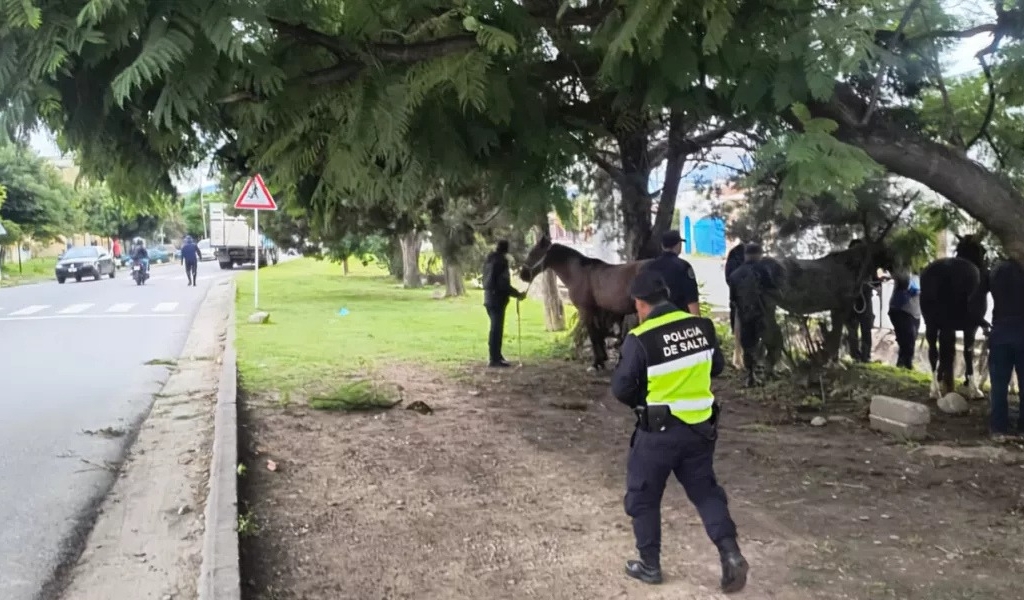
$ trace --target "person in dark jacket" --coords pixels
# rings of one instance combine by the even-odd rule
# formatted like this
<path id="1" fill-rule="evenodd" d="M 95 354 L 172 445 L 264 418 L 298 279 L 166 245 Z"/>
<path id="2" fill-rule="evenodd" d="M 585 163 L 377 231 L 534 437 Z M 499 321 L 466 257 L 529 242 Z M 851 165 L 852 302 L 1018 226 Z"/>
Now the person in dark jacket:
<path id="1" fill-rule="evenodd" d="M 510 246 L 506 240 L 499 240 L 496 245 L 495 250 L 488 255 L 485 261 L 483 269 L 484 305 L 490 319 L 490 327 L 488 340 L 489 360 L 489 367 L 507 367 L 511 364 L 502 356 L 502 347 L 505 317 L 507 306 L 510 298 L 514 297 L 521 300 L 526 298 L 526 292 L 520 292 L 511 286 L 511 278 L 507 255 Z"/>
<path id="2" fill-rule="evenodd" d="M 683 239 L 678 230 L 670 230 L 662 236 L 662 254 L 651 262 L 647 268 L 655 271 L 660 274 L 668 286 L 670 295 L 669 301 L 680 309 L 685 310 L 691 314 L 699 316 L 699 292 L 694 270 L 690 264 L 679 256 L 682 250 Z"/>
<path id="3" fill-rule="evenodd" d="M 992 322 L 988 340 L 989 348 L 989 372 L 991 385 L 990 402 L 990 432 L 995 435 L 1009 434 L 1008 388 L 1012 375 L 1016 371 L 1018 385 L 1024 375 L 1024 269 L 1014 259 L 1000 260 L 993 268 L 989 276 L 989 285 L 993 300 Z M 1024 409 L 1018 413 L 1017 429 L 1019 435 L 1024 435 Z"/>
<path id="4" fill-rule="evenodd" d="M 149 255 L 144 242 L 143 238 L 135 238 L 133 248 L 130 255 L 132 260 L 140 263 L 143 273 L 148 273 L 149 263 Z"/>
<path id="5" fill-rule="evenodd" d="M 745 242 L 741 241 L 727 254 L 724 270 L 724 274 L 727 284 L 732 273 L 745 262 Z M 735 334 L 736 325 L 735 320 L 736 316 L 735 293 L 730 285 L 729 287 L 730 329 Z"/>
<path id="6" fill-rule="evenodd" d="M 181 260 L 185 267 L 188 282 L 188 286 L 196 286 L 197 268 L 198 262 L 201 257 L 201 251 L 191 236 L 186 236 L 184 243 L 181 249 Z"/>
<path id="7" fill-rule="evenodd" d="M 881 281 L 876 272 L 872 272 L 869 281 L 864 283 L 854 303 L 854 311 L 846 325 L 847 329 L 849 353 L 855 361 L 866 363 L 871 361 L 872 333 L 875 317 L 873 310 L 873 299 L 876 290 L 880 290 Z M 864 243 L 862 239 L 854 239 L 849 244 L 849 249 Z"/>
<path id="8" fill-rule="evenodd" d="M 897 274 L 894 278 L 894 289 L 890 299 L 888 315 L 894 331 L 898 347 L 897 367 L 913 370 L 914 351 L 919 333 L 921 317 L 919 286 L 910 276 L 903 274 Z"/>
<path id="9" fill-rule="evenodd" d="M 725 491 L 717 482 L 712 465 L 718 431 L 719 409 L 711 389 L 711 379 L 718 376 L 724 368 L 724 358 L 718 345 L 714 325 L 710 319 L 685 313 L 671 303 L 665 282 L 657 271 L 643 270 L 633 281 L 630 291 L 641 323 L 627 335 L 622 346 L 622 358 L 612 375 L 612 391 L 616 398 L 636 411 L 637 423 L 630 445 L 626 480 L 625 511 L 631 517 L 639 559 L 627 561 L 625 571 L 628 576 L 650 584 L 658 584 L 663 580 L 660 566 L 661 526 L 660 506 L 668 477 L 673 472 L 697 510 L 707 534 L 719 551 L 722 569 L 721 588 L 726 593 L 739 592 L 746 584 L 748 565 L 738 546 L 736 526 L 731 517 Z"/>

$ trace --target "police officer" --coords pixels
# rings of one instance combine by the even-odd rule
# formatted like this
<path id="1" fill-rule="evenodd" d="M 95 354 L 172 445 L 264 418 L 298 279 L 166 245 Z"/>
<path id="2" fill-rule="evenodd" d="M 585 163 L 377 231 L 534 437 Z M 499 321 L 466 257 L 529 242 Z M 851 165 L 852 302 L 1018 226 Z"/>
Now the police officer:
<path id="1" fill-rule="evenodd" d="M 920 297 L 920 289 L 908 274 L 897 274 L 894 278 L 894 288 L 890 299 L 888 315 L 894 331 L 898 348 L 897 367 L 907 369 L 913 369 L 914 352 L 919 331 L 921 318 Z"/>
<path id="2" fill-rule="evenodd" d="M 873 300 L 875 291 L 881 288 L 881 281 L 876 272 L 872 272 L 869 281 L 862 284 L 854 304 L 854 311 L 847 322 L 848 342 L 849 353 L 854 360 L 865 363 L 871 361 L 872 337 L 872 329 L 874 325 Z M 849 244 L 848 248 L 853 248 L 864 243 L 862 239 L 854 239 Z"/>
<path id="3" fill-rule="evenodd" d="M 690 264 L 679 256 L 682 250 L 683 239 L 678 230 L 670 230 L 662 236 L 662 254 L 651 262 L 647 268 L 658 272 L 667 284 L 669 291 L 669 300 L 679 308 L 685 310 L 694 315 L 699 315 L 699 292 L 694 270 Z"/>
<path id="4" fill-rule="evenodd" d="M 661 531 L 660 504 L 669 474 L 674 473 L 699 513 L 708 535 L 719 551 L 722 566 L 721 589 L 727 593 L 737 592 L 745 587 L 748 565 L 738 546 L 736 528 L 728 510 L 726 493 L 716 480 L 713 469 L 713 458 L 717 436 L 718 409 L 711 391 L 711 379 L 724 369 L 724 359 L 718 347 L 713 323 L 709 319 L 682 312 L 668 301 L 668 289 L 659 274 L 645 269 L 635 279 L 630 290 L 641 324 L 629 333 L 622 346 L 622 359 L 613 373 L 612 390 L 615 397 L 637 411 L 637 422 L 628 459 L 625 510 L 632 519 L 639 559 L 626 561 L 626 574 L 645 583 L 661 583 L 660 553 Z"/>
<path id="5" fill-rule="evenodd" d="M 505 240 L 498 240 L 494 251 L 487 255 L 483 268 L 484 305 L 490 320 L 490 326 L 488 339 L 489 367 L 509 367 L 510 363 L 502 356 L 502 347 L 506 309 L 510 298 L 515 297 L 520 300 L 526 299 L 526 293 L 519 291 L 512 287 L 507 256 L 510 244 Z"/>

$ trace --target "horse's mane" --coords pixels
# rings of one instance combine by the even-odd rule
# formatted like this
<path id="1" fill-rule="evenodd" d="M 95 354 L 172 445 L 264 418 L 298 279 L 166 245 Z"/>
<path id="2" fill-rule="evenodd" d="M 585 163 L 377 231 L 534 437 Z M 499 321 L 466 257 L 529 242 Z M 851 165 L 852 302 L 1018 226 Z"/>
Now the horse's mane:
<path id="1" fill-rule="evenodd" d="M 549 246 L 546 254 L 549 260 L 557 262 L 567 262 L 574 259 L 578 261 L 583 266 L 598 265 L 611 266 L 610 264 L 600 259 L 589 257 L 578 251 L 570 247 L 558 243 L 554 243 Z"/>

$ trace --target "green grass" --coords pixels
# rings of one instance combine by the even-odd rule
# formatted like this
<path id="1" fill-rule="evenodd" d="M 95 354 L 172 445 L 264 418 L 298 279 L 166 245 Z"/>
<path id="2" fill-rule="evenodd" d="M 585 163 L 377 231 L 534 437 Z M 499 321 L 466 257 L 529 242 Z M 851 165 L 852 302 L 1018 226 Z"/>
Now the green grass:
<path id="1" fill-rule="evenodd" d="M 56 258 L 34 258 L 22 262 L 20 269 L 16 260 L 6 262 L 0 269 L 0 286 L 8 286 L 26 284 L 54 278 L 54 270 L 56 263 Z"/>
<path id="2" fill-rule="evenodd" d="M 420 363 L 447 368 L 486 360 L 488 321 L 480 290 L 467 290 L 467 297 L 437 300 L 431 297 L 438 288 L 405 290 L 376 265 L 365 266 L 351 260 L 351 273 L 344 277 L 340 265 L 308 259 L 298 259 L 260 270 L 260 309 L 271 313 L 269 324 L 249 324 L 246 317 L 253 312 L 253 272 L 238 276 L 237 311 L 237 343 L 240 373 L 245 387 L 251 391 L 298 391 L 309 396 L 334 393 L 354 374 L 364 374 L 388 360 Z M 567 334 L 546 332 L 542 304 L 531 299 L 522 303 L 522 349 L 524 358 L 550 357 L 560 351 L 558 342 Z M 516 361 L 518 353 L 515 301 L 510 304 L 506 317 L 504 355 Z M 566 307 L 567 318 L 574 312 L 571 306 Z M 345 316 L 338 314 L 343 307 L 349 311 Z"/>

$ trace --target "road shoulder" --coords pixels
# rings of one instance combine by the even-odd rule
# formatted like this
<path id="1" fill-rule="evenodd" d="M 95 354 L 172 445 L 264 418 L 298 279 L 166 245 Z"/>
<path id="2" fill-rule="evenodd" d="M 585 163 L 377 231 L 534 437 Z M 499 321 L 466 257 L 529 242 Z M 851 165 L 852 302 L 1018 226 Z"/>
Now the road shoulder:
<path id="1" fill-rule="evenodd" d="M 214 435 L 214 418 L 223 357 L 234 287 L 232 279 L 212 286 L 195 319 L 184 348 L 129 453 L 119 478 L 105 499 L 85 549 L 71 573 L 63 597 L 78 600 L 108 600 L 116 598 L 141 598 L 173 599 L 194 598 L 201 561 L 204 529 L 204 511 L 208 490 L 207 478 Z"/>

